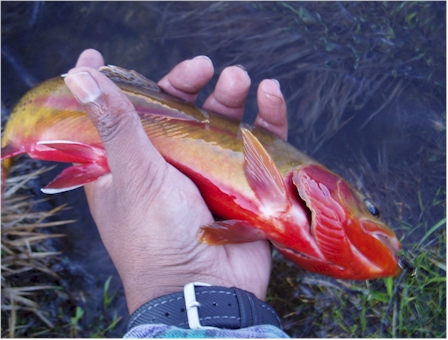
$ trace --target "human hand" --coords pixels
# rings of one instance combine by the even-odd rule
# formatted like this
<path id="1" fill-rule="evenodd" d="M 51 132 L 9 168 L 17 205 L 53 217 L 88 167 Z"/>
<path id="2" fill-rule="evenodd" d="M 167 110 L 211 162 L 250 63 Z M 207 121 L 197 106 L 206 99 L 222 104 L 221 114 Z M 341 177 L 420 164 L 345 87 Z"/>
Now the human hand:
<path id="1" fill-rule="evenodd" d="M 80 55 L 76 67 L 70 71 L 65 79 L 66 84 L 81 103 L 98 130 L 106 151 L 110 173 L 85 186 L 89 206 L 103 242 L 117 269 L 124 285 L 129 312 L 132 313 L 143 304 L 157 297 L 182 290 L 186 283 L 197 281 L 205 282 L 218 286 L 230 287 L 234 286 L 251 292 L 261 299 L 265 299 L 271 268 L 271 250 L 267 240 L 234 245 L 212 246 L 198 242 L 197 236 L 200 226 L 213 223 L 213 217 L 193 182 L 165 161 L 149 140 L 132 105 L 122 91 L 112 81 L 96 70 L 103 65 L 103 58 L 96 50 L 86 50 Z M 204 103 L 203 108 L 241 119 L 244 105 L 250 85 L 250 78 L 242 68 L 233 65 L 223 71 L 213 92 Z M 214 70 L 209 58 L 199 57 L 179 64 L 158 83 L 167 92 L 191 102 L 195 102 L 198 92 L 211 80 Z M 278 84 L 272 80 L 263 80 L 258 89 L 258 101 L 259 111 L 256 124 L 268 129 L 285 139 L 287 134 L 286 106 Z"/>

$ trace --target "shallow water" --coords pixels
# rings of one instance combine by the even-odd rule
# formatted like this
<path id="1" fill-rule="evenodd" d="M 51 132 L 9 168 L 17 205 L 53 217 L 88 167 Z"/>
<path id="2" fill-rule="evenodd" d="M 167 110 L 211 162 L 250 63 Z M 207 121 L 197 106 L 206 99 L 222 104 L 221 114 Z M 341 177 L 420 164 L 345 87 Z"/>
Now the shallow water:
<path id="1" fill-rule="evenodd" d="M 245 3 L 203 3 L 45 2 L 22 3 L 2 2 L 2 106 L 7 112 L 27 90 L 38 82 L 63 73 L 73 67 L 80 52 L 87 48 L 95 48 L 103 54 L 106 63 L 136 70 L 156 82 L 179 62 L 201 54 L 209 55 L 217 69 L 212 83 L 199 98 L 199 103 L 205 99 L 223 67 L 235 64 L 244 64 L 253 81 L 244 118 L 251 122 L 257 111 L 255 100 L 256 87 L 263 78 L 275 78 L 279 80 L 288 103 L 291 142 L 343 176 L 372 197 L 381 209 L 383 218 L 393 226 L 405 246 L 419 240 L 445 213 L 445 205 L 433 205 L 434 200 L 444 200 L 444 192 L 437 194 L 438 190 L 445 187 L 445 73 L 445 3 L 432 3 L 420 10 L 432 16 L 419 36 L 411 38 L 397 27 L 392 38 L 380 28 L 361 24 L 353 18 L 368 6 L 377 5 L 362 3 L 303 4 Z M 120 281 L 104 248 L 89 213 L 83 191 L 79 190 L 53 196 L 51 205 L 67 203 L 72 207 L 63 218 L 76 218 L 78 222 L 63 229 L 69 236 L 60 245 L 65 259 L 56 270 L 70 272 L 70 279 L 64 283 L 72 293 L 72 303 L 82 305 L 89 313 L 86 324 L 101 312 L 102 285 L 109 275 L 113 275 L 112 290 L 119 292 L 115 307 L 123 317 L 128 317 Z M 403 222 L 422 226 L 410 235 L 405 235 L 399 226 Z M 60 170 L 42 176 L 42 187 Z M 124 333 L 125 322 L 121 322 L 114 336 Z M 440 32 L 440 41 L 431 40 L 434 31 Z"/>

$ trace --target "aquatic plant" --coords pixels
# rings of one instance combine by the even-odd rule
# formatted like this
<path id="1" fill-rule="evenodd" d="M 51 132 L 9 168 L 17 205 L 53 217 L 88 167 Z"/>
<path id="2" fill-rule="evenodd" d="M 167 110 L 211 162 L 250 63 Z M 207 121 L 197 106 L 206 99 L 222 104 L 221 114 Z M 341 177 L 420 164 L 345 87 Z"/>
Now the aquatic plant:
<path id="1" fill-rule="evenodd" d="M 289 103 L 300 102 L 293 112 L 289 112 L 290 124 L 290 134 L 295 142 L 308 152 L 315 153 L 343 127 L 355 115 L 362 115 L 364 124 L 396 101 L 412 82 L 412 86 L 426 86 L 435 98 L 443 96 L 445 85 L 445 49 L 442 45 L 447 43 L 439 35 L 444 33 L 444 5 L 434 2 L 329 2 L 268 2 L 196 4 L 168 4 L 164 7 L 148 4 L 151 9 L 165 13 L 168 27 L 163 36 L 164 41 L 177 41 L 187 38 L 196 42 L 195 50 L 224 56 L 225 63 L 218 65 L 218 71 L 229 65 L 240 63 L 248 69 L 254 82 L 270 76 L 278 79 Z M 270 60 L 269 66 L 259 60 Z M 180 27 L 189 27 L 188 34 Z M 226 20 L 221 19 L 226 12 Z M 168 15 L 171 11 L 176 15 Z"/>
<path id="2" fill-rule="evenodd" d="M 49 328 L 55 327 L 53 323 L 48 317 L 48 313 L 40 308 L 40 303 L 48 299 L 48 295 L 54 295 L 59 288 L 57 282 L 60 278 L 58 274 L 51 269 L 53 264 L 58 261 L 60 252 L 53 249 L 48 241 L 54 238 L 63 237 L 64 235 L 47 230 L 73 222 L 69 220 L 48 221 L 48 217 L 58 215 L 65 207 L 64 204 L 48 211 L 40 211 L 35 209 L 36 205 L 42 201 L 32 199 L 30 195 L 23 193 L 33 180 L 49 169 L 43 167 L 33 170 L 28 166 L 33 162 L 19 162 L 11 168 L 11 176 L 6 180 L 2 202 L 1 231 L 1 274 L 2 280 L 1 289 L 2 301 L 1 305 L 2 319 L 2 337 L 13 337 L 29 335 L 29 328 L 36 327 L 36 318 Z"/>

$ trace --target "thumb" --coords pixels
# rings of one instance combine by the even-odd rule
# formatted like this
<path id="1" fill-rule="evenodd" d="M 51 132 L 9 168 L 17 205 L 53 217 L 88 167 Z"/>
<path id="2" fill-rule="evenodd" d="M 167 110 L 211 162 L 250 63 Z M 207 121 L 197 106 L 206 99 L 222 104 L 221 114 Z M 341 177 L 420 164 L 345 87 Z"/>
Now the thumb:
<path id="1" fill-rule="evenodd" d="M 97 129 L 106 151 L 108 164 L 112 174 L 114 182 L 123 182 L 129 185 L 130 173 L 135 178 L 152 178 L 162 168 L 166 165 L 165 161 L 149 140 L 144 130 L 139 117 L 132 104 L 123 92 L 107 77 L 95 69 L 87 67 L 78 67 L 71 70 L 65 78 L 65 83 L 84 108 Z M 145 172 L 145 176 L 139 176 L 143 171 Z"/>

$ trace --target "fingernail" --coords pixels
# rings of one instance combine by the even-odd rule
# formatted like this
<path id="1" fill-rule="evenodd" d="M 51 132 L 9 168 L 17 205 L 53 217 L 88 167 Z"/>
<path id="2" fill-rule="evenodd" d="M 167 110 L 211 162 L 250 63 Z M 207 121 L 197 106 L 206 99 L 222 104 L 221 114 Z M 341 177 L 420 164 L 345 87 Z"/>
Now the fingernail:
<path id="1" fill-rule="evenodd" d="M 241 64 L 237 64 L 233 66 L 235 66 L 238 67 L 247 72 L 246 68 L 242 65 Z"/>
<path id="2" fill-rule="evenodd" d="M 204 55 L 198 55 L 200 56 L 196 56 L 196 57 L 192 59 L 204 59 L 208 60 L 213 66 L 213 62 L 212 61 L 208 56 Z"/>
<path id="3" fill-rule="evenodd" d="M 69 88 L 73 95 L 83 104 L 94 103 L 99 104 L 99 101 L 102 96 L 102 92 L 97 83 L 93 78 L 88 72 L 80 72 L 76 73 L 72 73 L 65 76 L 64 80 L 66 84 Z"/>
<path id="4" fill-rule="evenodd" d="M 281 89 L 281 87 L 279 81 L 276 79 L 270 79 L 276 82 L 278 86 L 279 89 Z"/>

